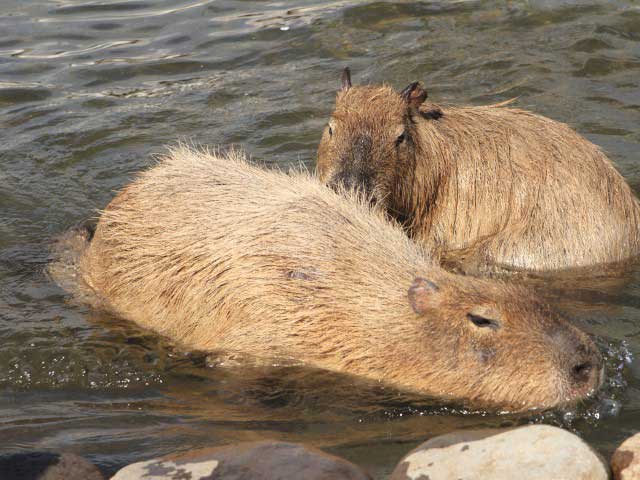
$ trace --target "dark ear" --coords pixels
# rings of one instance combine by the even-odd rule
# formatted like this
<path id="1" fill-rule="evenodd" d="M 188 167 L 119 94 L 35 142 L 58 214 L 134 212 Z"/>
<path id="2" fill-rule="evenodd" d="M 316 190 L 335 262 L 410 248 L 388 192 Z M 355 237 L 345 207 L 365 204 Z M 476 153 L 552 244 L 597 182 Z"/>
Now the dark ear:
<path id="1" fill-rule="evenodd" d="M 341 87 L 342 91 L 345 91 L 352 87 L 350 72 L 350 71 L 349 67 L 345 67 L 342 72 L 341 77 Z"/>
<path id="2" fill-rule="evenodd" d="M 416 277 L 408 291 L 408 299 L 411 306 L 414 311 L 419 314 L 423 314 L 430 308 L 437 306 L 439 293 L 439 287 L 431 281 L 421 277 Z"/>
<path id="3" fill-rule="evenodd" d="M 400 94 L 403 99 L 409 107 L 418 108 L 426 99 L 428 94 L 426 90 L 420 82 L 413 82 L 404 89 L 402 91 Z"/>

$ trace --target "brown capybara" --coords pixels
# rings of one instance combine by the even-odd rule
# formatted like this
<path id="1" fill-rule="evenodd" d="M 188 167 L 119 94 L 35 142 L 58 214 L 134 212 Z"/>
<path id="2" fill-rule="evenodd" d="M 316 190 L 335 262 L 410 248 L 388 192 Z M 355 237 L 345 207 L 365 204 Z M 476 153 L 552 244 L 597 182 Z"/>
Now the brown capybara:
<path id="1" fill-rule="evenodd" d="M 417 81 L 398 93 L 389 86 L 351 86 L 349 71 L 345 69 L 334 112 L 323 134 L 318 150 L 317 167 L 321 180 L 331 185 L 341 184 L 361 188 L 403 224 L 408 234 L 433 251 L 460 258 L 471 272 L 499 268 L 543 271 L 618 262 L 640 254 L 640 206 L 630 188 L 602 151 L 566 125 L 529 112 L 500 105 L 484 106 L 442 107 L 426 102 L 427 93 Z"/>
<path id="2" fill-rule="evenodd" d="M 402 231 L 355 194 L 339 195 L 311 177 L 262 170 L 245 162 L 239 153 L 219 155 L 179 147 L 121 191 L 101 215 L 94 234 L 79 256 L 77 272 L 102 307 L 168 337 L 189 348 L 238 352 L 255 356 L 293 358 L 313 366 L 360 376 L 443 399 L 465 401 L 474 406 L 522 409 L 551 407 L 585 397 L 599 387 L 603 371 L 601 357 L 592 340 L 525 289 L 502 282 L 454 275 L 439 268 Z"/>

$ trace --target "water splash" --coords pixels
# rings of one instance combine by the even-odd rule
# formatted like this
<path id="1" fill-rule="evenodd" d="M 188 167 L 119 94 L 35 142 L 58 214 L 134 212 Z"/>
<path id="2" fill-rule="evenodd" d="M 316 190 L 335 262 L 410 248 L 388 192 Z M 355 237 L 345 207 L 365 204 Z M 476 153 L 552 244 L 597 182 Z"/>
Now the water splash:
<path id="1" fill-rule="evenodd" d="M 619 416 L 622 408 L 622 399 L 626 390 L 628 383 L 625 377 L 626 372 L 633 361 L 633 355 L 626 341 L 615 342 L 600 340 L 600 348 L 603 353 L 605 365 L 605 378 L 604 383 L 600 390 L 590 399 L 573 407 L 554 411 L 545 412 L 533 418 L 531 423 L 548 423 L 577 432 L 586 425 L 597 426 L 606 418 Z"/>

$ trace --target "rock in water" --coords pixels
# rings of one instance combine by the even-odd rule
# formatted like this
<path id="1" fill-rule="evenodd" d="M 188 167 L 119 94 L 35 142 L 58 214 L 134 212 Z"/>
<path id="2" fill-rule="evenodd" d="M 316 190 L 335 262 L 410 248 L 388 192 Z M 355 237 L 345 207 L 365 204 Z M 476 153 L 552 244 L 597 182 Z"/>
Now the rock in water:
<path id="1" fill-rule="evenodd" d="M 104 480 L 103 476 L 96 466 L 78 455 L 67 453 L 39 452 L 29 452 L 0 455 L 0 479 L 5 480 Z"/>
<path id="2" fill-rule="evenodd" d="M 172 455 L 130 465 L 120 470 L 111 480 L 181 480 L 185 479 L 196 480 L 285 480 L 294 479 L 317 480 L 371 480 L 371 477 L 358 467 L 345 460 L 327 454 L 319 450 L 292 443 L 268 441 L 235 444 L 195 451 L 177 455 Z"/>
<path id="3" fill-rule="evenodd" d="M 623 442 L 616 450 L 613 455 L 611 461 L 611 466 L 613 473 L 614 480 L 633 480 L 640 479 L 640 433 L 637 433 Z"/>
<path id="4" fill-rule="evenodd" d="M 559 428 L 545 425 L 532 425 L 519 428 L 506 430 L 496 430 L 492 429 L 456 432 L 434 438 L 420 445 L 401 460 L 392 474 L 391 480 L 449 480 L 453 479 L 532 480 L 546 479 L 565 480 L 605 480 L 609 478 L 608 468 L 599 456 L 581 439 L 575 435 Z"/>

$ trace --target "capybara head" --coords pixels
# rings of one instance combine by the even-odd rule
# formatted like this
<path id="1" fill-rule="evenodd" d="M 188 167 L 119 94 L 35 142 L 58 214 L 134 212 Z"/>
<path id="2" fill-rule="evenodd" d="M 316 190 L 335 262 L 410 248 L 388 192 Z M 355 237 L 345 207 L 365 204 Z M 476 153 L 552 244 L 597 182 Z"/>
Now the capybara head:
<path id="1" fill-rule="evenodd" d="M 598 389 L 603 379 L 603 360 L 597 348 L 588 335 L 571 324 L 558 313 L 524 288 L 501 282 L 455 276 L 448 276 L 436 282 L 417 277 L 408 291 L 409 304 L 417 315 L 421 332 L 415 340 L 417 349 L 420 342 L 427 342 L 436 353 L 433 358 L 426 358 L 430 375 L 422 379 L 406 379 L 413 384 L 428 383 L 439 386 L 443 397 L 469 398 L 473 405 L 502 406 L 510 410 L 523 410 L 533 408 L 548 408 L 568 404 L 587 397 Z M 447 333 L 442 332 L 444 324 Z"/>
<path id="2" fill-rule="evenodd" d="M 331 186 L 361 189 L 378 202 L 385 204 L 385 199 L 393 193 L 391 189 L 400 182 L 395 181 L 398 176 L 410 173 L 416 154 L 415 128 L 414 119 L 416 115 L 437 118 L 442 115 L 439 109 L 421 111 L 420 107 L 427 97 L 427 92 L 418 82 L 414 82 L 399 93 L 389 86 L 352 86 L 349 69 L 345 68 L 342 75 L 342 87 L 337 95 L 335 110 L 323 133 L 318 151 L 317 166 L 321 181 Z"/>

